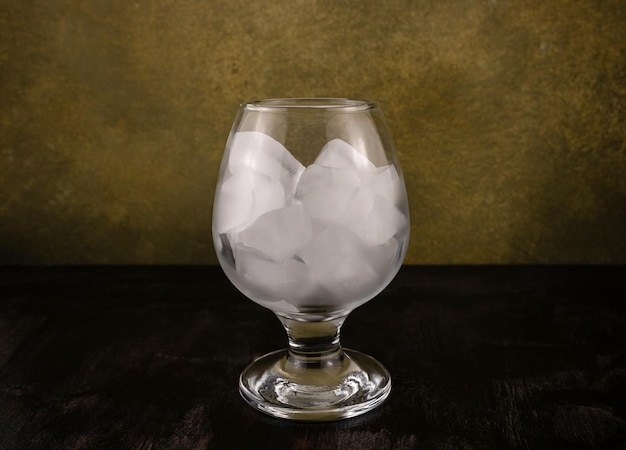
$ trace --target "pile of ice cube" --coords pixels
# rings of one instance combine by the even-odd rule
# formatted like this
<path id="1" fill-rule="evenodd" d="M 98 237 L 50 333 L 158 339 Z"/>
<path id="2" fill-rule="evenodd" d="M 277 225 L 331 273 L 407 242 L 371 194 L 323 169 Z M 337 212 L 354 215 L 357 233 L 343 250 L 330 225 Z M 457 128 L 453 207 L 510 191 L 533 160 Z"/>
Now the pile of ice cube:
<path id="1" fill-rule="evenodd" d="M 376 293 L 388 275 L 400 245 L 395 236 L 408 225 L 406 215 L 397 208 L 403 201 L 404 187 L 393 164 L 378 167 L 344 140 L 333 139 L 324 146 L 314 163 L 305 168 L 283 145 L 268 135 L 258 132 L 237 132 L 232 138 L 228 155 L 227 170 L 217 192 L 213 228 L 231 249 L 238 281 L 252 291 L 257 300 L 278 301 L 295 310 L 300 306 L 306 306 L 350 303 Z"/>

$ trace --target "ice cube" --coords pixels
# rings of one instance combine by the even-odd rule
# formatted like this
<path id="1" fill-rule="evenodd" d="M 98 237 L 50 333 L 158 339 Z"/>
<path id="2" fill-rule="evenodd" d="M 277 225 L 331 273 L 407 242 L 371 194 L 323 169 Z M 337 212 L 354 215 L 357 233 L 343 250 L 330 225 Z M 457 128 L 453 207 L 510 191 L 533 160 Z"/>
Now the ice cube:
<path id="1" fill-rule="evenodd" d="M 374 173 L 366 175 L 362 178 L 362 184 L 381 197 L 387 200 L 390 204 L 398 206 L 400 202 L 405 189 L 399 176 L 397 171 L 394 166 L 390 164 L 377 168 Z"/>
<path id="2" fill-rule="evenodd" d="M 381 277 L 386 273 L 379 274 L 372 265 L 372 259 L 371 248 L 352 232 L 343 227 L 337 226 L 329 226 L 311 240 L 310 244 L 300 251 L 299 255 L 312 273 L 315 279 L 331 293 L 333 302 L 347 304 L 368 299 L 369 295 L 376 290 Z"/>
<path id="3" fill-rule="evenodd" d="M 253 299 L 268 302 L 280 302 L 284 304 L 282 309 L 297 311 L 295 304 L 299 304 L 313 292 L 315 288 L 314 281 L 311 277 L 309 270 L 302 261 L 292 258 L 279 262 L 269 259 L 264 254 L 253 248 L 238 244 L 234 248 L 234 255 L 236 262 L 236 270 L 237 276 L 241 277 L 241 284 Z M 273 310 L 277 305 L 272 305 Z"/>
<path id="4" fill-rule="evenodd" d="M 283 207 L 285 203 L 284 188 L 280 182 L 271 178 L 265 174 L 249 168 L 237 172 L 224 180 L 217 188 L 215 204 L 216 211 L 214 215 L 215 219 L 214 227 L 219 234 L 244 226 L 266 212 Z"/>
<path id="5" fill-rule="evenodd" d="M 226 264 L 234 267 L 234 261 L 231 244 L 226 234 L 214 234 L 214 244 L 215 250 L 218 256 L 221 257 L 221 261 Z"/>
<path id="6" fill-rule="evenodd" d="M 295 199 L 301 202 L 305 207 L 312 218 L 328 221 L 336 221 L 346 209 L 360 183 L 360 179 L 354 168 L 340 168 L 324 167 L 313 163 L 304 172 L 301 177 L 296 190 Z"/>
<path id="7" fill-rule="evenodd" d="M 388 240 L 407 223 L 405 216 L 392 204 L 387 199 L 376 194 L 370 189 L 362 186 L 343 190 L 341 186 L 325 186 L 302 198 L 301 202 L 312 218 L 339 225 L 355 233 L 370 245 L 380 245 Z"/>
<path id="8" fill-rule="evenodd" d="M 273 210 L 262 215 L 253 223 L 238 234 L 240 244 L 256 249 L 273 261 L 283 261 L 292 256 L 309 242 L 312 236 L 311 220 L 301 205 L 296 204 L 284 208 Z"/>
<path id="9" fill-rule="evenodd" d="M 399 241 L 395 238 L 391 238 L 386 242 L 380 245 L 370 247 L 369 250 L 371 267 L 376 273 L 382 275 L 391 273 L 393 268 L 396 264 L 400 265 L 402 261 L 397 259 L 399 255 L 398 252 L 401 250 Z M 394 271 L 392 275 L 396 275 Z"/>
<path id="10" fill-rule="evenodd" d="M 361 181 L 359 175 L 354 168 L 350 167 L 344 168 L 335 168 L 322 166 L 314 163 L 307 167 L 303 173 L 299 181 L 296 192 L 300 195 L 305 195 L 321 186 L 330 185 L 346 185 L 350 187 L 354 187 L 359 185 Z"/>
<path id="11" fill-rule="evenodd" d="M 284 300 L 280 301 L 276 302 L 272 305 L 272 311 L 277 313 L 281 312 L 286 313 L 295 313 L 299 312 L 298 307 Z"/>
<path id="12" fill-rule="evenodd" d="M 341 212 L 340 216 L 338 217 L 337 222 L 353 232 L 356 232 L 364 227 L 364 223 L 370 219 L 369 217 L 373 208 L 375 197 L 374 193 L 368 189 L 363 187 L 359 187 L 354 190 L 354 194 L 349 200 L 346 206 Z"/>
<path id="13" fill-rule="evenodd" d="M 359 152 L 352 146 L 346 142 L 340 139 L 334 139 L 325 144 L 315 161 L 316 164 L 326 167 L 343 168 L 355 168 L 361 172 L 370 173 L 375 172 L 376 168 L 374 164 L 363 154 Z"/>
<path id="14" fill-rule="evenodd" d="M 356 221 L 349 224 L 351 230 L 355 232 L 358 236 L 368 244 L 373 246 L 383 244 L 389 240 L 406 226 L 408 222 L 406 215 L 393 205 L 386 199 L 374 194 L 372 205 L 366 218 L 359 222 Z"/>
<path id="15" fill-rule="evenodd" d="M 301 203 L 306 209 L 312 218 L 330 222 L 339 222 L 341 216 L 345 211 L 351 200 L 354 195 L 354 189 L 343 189 L 336 187 L 323 187 L 301 199 Z"/>
<path id="16" fill-rule="evenodd" d="M 299 178 L 304 170 L 304 166 L 278 141 L 264 133 L 252 131 L 235 132 L 229 145 L 229 153 L 228 166 L 231 173 L 237 173 L 242 167 L 256 170 L 265 174 L 271 178 L 280 181 L 284 189 L 287 198 L 292 198 Z"/>
<path id="17" fill-rule="evenodd" d="M 385 154 L 385 146 L 381 140 L 380 126 L 382 125 L 378 120 L 374 120 L 373 116 L 369 114 L 344 114 L 341 113 L 329 115 L 326 125 L 326 134 L 329 139 L 338 138 L 352 145 L 358 153 L 365 156 L 376 166 L 380 166 L 387 163 L 387 158 Z"/>

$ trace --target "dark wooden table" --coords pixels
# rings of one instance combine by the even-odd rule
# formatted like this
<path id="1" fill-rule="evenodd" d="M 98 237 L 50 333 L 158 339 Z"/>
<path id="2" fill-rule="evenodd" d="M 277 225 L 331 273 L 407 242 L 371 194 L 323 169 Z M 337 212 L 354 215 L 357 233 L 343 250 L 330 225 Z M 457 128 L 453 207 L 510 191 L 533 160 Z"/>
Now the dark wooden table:
<path id="1" fill-rule="evenodd" d="M 29 267 L 0 269 L 0 449 L 359 449 L 626 449 L 626 271 L 624 267 L 403 267 L 396 279 L 379 297 L 356 310 L 344 325 L 343 344 L 375 356 L 392 372 L 393 393 L 379 409 L 357 418 L 331 423 L 293 423 L 264 416 L 246 405 L 237 393 L 237 375 L 253 358 L 287 344 L 281 326 L 272 313 L 247 300 L 231 286 L 219 267 Z"/>

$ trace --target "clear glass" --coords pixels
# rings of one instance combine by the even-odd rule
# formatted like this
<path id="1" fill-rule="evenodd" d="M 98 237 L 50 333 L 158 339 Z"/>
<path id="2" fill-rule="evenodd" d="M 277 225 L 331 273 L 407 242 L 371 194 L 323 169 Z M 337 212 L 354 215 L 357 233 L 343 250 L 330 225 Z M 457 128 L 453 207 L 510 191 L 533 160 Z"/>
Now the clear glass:
<path id="1" fill-rule="evenodd" d="M 391 379 L 387 370 L 376 360 L 359 352 L 341 348 L 340 329 L 348 314 L 357 307 L 372 299 L 390 283 L 403 262 L 409 238 L 409 215 L 405 184 L 392 140 L 379 105 L 367 100 L 310 98 L 258 100 L 242 104 L 233 125 L 223 156 L 216 189 L 213 218 L 213 238 L 219 262 L 230 281 L 250 299 L 274 312 L 287 331 L 289 348 L 266 355 L 251 363 L 241 374 L 239 385 L 242 396 L 250 405 L 272 416 L 296 420 L 323 421 L 352 417 L 370 410 L 384 401 L 391 389 Z"/>

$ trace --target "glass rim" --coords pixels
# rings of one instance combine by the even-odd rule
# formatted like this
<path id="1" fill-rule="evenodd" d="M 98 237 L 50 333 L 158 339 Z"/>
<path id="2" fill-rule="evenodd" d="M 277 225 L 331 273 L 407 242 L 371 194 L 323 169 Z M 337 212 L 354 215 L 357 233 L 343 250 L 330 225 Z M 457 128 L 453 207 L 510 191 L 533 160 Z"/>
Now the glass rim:
<path id="1" fill-rule="evenodd" d="M 349 98 L 313 97 L 303 97 L 301 98 L 285 98 L 257 99 L 246 101 L 241 103 L 241 107 L 248 110 L 259 111 L 275 111 L 296 110 L 313 109 L 324 110 L 363 111 L 376 108 L 378 107 L 378 102 L 372 100 Z"/>

